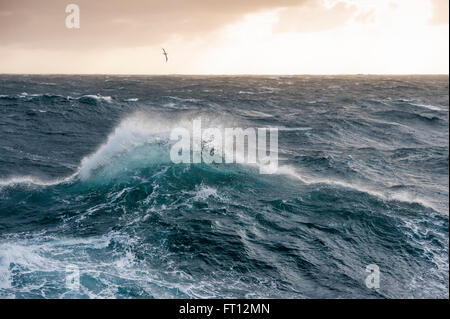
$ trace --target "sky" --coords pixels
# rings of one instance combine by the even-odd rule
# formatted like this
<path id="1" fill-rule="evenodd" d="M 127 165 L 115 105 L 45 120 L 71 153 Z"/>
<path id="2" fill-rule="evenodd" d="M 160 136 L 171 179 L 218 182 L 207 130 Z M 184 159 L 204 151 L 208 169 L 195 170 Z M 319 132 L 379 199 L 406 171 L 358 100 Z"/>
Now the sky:
<path id="1" fill-rule="evenodd" d="M 0 73 L 91 74 L 449 74 L 449 0 L 164 0 L 0 0 Z M 66 28 L 66 6 L 72 3 L 78 5 L 80 12 L 80 28 Z M 162 54 L 162 47 L 170 54 L 168 64 Z"/>

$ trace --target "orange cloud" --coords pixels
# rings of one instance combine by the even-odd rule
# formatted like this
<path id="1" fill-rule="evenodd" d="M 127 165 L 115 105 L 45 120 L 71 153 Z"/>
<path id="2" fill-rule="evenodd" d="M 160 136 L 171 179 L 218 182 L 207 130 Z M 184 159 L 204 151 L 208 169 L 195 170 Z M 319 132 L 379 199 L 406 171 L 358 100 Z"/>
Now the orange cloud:
<path id="1" fill-rule="evenodd" d="M 431 24 L 434 25 L 438 25 L 449 24 L 449 0 L 432 0 L 433 11 L 433 15 L 431 20 Z"/>
<path id="2" fill-rule="evenodd" d="M 53 0 L 2 0 L 0 6 L 1 17 L 0 22 L 0 44 L 5 45 L 13 45 L 24 47 L 55 49 L 68 49 L 106 47 L 130 47 L 156 44 L 165 41 L 172 36 L 196 36 L 236 21 L 246 14 L 281 7 L 287 7 L 301 4 L 303 0 L 171 0 L 166 1 L 154 0 L 73 0 L 72 2 L 79 5 L 81 13 L 81 28 L 76 30 L 67 29 L 64 22 L 66 17 L 65 8 L 68 2 Z"/>

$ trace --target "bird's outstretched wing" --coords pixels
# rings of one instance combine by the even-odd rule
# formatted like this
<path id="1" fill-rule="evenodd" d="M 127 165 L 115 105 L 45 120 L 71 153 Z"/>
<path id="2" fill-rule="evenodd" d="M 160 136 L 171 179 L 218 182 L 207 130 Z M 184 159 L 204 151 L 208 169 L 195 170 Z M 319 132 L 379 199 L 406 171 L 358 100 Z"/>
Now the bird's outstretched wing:
<path id="1" fill-rule="evenodd" d="M 166 62 L 168 62 L 168 55 L 164 48 L 162 48 L 163 52 L 164 57 L 165 55 Z"/>

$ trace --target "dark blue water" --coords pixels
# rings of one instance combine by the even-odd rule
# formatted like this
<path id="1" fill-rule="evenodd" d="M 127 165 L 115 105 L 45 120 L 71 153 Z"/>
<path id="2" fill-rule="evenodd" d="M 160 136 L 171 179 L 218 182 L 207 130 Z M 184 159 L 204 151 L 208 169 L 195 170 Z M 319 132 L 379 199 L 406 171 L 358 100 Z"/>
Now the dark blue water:
<path id="1" fill-rule="evenodd" d="M 0 75 L 0 297 L 33 298 L 113 297 L 122 298 L 248 297 L 289 298 L 398 298 L 449 297 L 449 184 L 449 80 L 447 76 L 255 77 L 26 76 Z M 262 175 L 252 165 L 230 164 L 173 164 L 169 158 L 170 143 L 166 135 L 173 127 L 186 126 L 200 116 L 205 127 L 277 127 L 279 131 L 279 172 L 274 175 Z M 366 267 L 374 263 L 380 268 L 380 289 L 370 289 L 365 285 Z M 68 289 L 66 282 L 66 265 L 76 265 L 80 271 L 80 290 Z"/>

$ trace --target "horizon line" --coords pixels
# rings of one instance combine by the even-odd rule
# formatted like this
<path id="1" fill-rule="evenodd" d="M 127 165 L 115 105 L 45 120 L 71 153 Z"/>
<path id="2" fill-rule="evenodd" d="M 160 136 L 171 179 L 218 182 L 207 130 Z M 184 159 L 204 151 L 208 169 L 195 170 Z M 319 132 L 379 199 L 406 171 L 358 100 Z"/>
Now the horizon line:
<path id="1" fill-rule="evenodd" d="M 197 73 L 199 74 L 191 73 L 173 73 L 169 74 L 157 73 L 152 74 L 132 73 L 14 73 L 4 73 L 0 72 L 0 76 L 5 75 L 65 75 L 88 76 L 159 76 L 449 76 L 449 73 L 332 73 L 327 74 L 325 73 L 321 74 L 295 73 L 265 74 L 239 73 L 232 73 L 228 74 L 224 73 Z"/>

